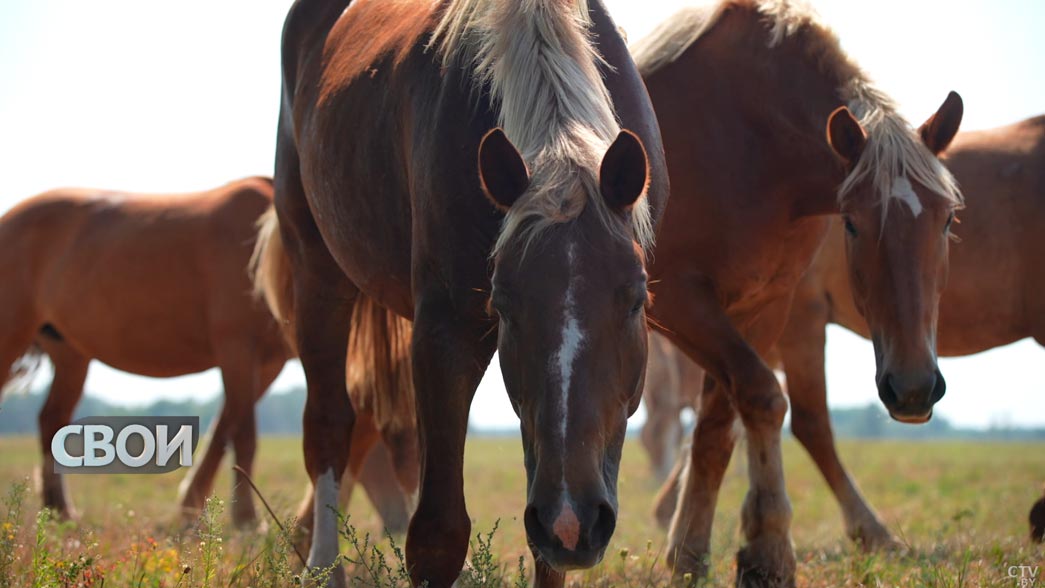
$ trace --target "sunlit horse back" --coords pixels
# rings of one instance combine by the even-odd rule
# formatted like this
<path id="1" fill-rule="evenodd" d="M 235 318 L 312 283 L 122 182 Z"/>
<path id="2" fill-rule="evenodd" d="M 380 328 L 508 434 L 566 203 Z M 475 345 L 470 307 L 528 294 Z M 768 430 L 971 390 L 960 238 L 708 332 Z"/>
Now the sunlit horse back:
<path id="1" fill-rule="evenodd" d="M 413 580 L 448 587 L 461 570 L 471 529 L 463 498 L 463 450 L 470 399 L 495 349 L 499 349 L 506 387 L 522 423 L 528 477 L 526 527 L 538 564 L 538 585 L 562 585 L 564 570 L 592 565 L 600 559 L 616 523 L 616 475 L 627 417 L 638 405 L 645 362 L 646 253 L 668 184 L 658 129 L 645 91 L 616 28 L 599 2 L 476 0 L 344 3 L 301 0 L 292 7 L 284 28 L 282 105 L 277 149 L 275 205 L 293 276 L 295 333 L 308 384 L 304 437 L 306 466 L 317 490 L 310 565 L 324 567 L 334 562 L 337 543 L 333 506 L 355 414 L 342 389 L 353 307 L 368 299 L 413 323 L 411 348 L 423 463 L 419 506 L 411 522 L 406 551 Z"/>
<path id="2" fill-rule="evenodd" d="M 738 554 L 738 586 L 793 586 L 795 562 L 790 542 L 790 508 L 784 485 L 779 440 L 787 405 L 774 374 L 761 359 L 782 331 L 795 286 L 815 254 L 827 227 L 826 215 L 844 212 L 858 230 L 849 258 L 850 270 L 874 329 L 880 331 L 880 381 L 890 383 L 882 398 L 899 418 L 923 417 L 938 396 L 934 350 L 917 341 L 932 341 L 936 300 L 946 266 L 946 223 L 960 199 L 948 175 L 933 155 L 951 141 L 961 115 L 960 100 L 954 94 L 919 133 L 901 119 L 890 102 L 844 54 L 835 36 L 805 7 L 786 1 L 735 0 L 704 11 L 692 8 L 674 16 L 634 49 L 660 120 L 672 183 L 672 203 L 660 228 L 651 279 L 656 300 L 652 317 L 681 349 L 704 366 L 715 383 L 704 402 L 694 439 L 692 461 L 672 527 L 668 556 L 677 574 L 705 572 L 716 495 L 735 442 L 734 423 L 739 418 L 746 430 L 751 487 L 741 515 L 747 544 Z"/>

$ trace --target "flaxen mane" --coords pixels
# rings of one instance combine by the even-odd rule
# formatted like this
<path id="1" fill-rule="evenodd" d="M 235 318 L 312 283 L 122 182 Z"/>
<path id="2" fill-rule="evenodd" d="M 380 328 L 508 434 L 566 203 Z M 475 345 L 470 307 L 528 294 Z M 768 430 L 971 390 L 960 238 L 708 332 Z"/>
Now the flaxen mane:
<path id="1" fill-rule="evenodd" d="M 506 135 L 517 146 L 532 172 L 531 188 L 508 212 L 493 253 L 499 252 L 511 241 L 520 240 L 523 250 L 547 227 L 576 218 L 587 204 L 593 206 L 606 227 L 628 239 L 635 238 L 644 248 L 652 245 L 653 233 L 649 206 L 644 197 L 631 209 L 633 237 L 615 222 L 598 189 L 600 161 L 620 129 L 608 91 L 598 69 L 600 59 L 589 38 L 591 23 L 587 0 L 455 0 L 445 9 L 434 31 L 430 46 L 438 50 L 445 66 L 471 67 L 476 87 L 487 87 Z"/>
<path id="2" fill-rule="evenodd" d="M 641 73 L 645 76 L 675 61 L 712 30 L 725 14 L 733 10 L 759 18 L 767 30 L 767 46 L 773 48 L 790 41 L 802 44 L 804 54 L 816 63 L 822 72 L 838 81 L 838 93 L 868 134 L 867 144 L 857 164 L 838 189 L 838 198 L 842 203 L 862 181 L 870 180 L 882 203 L 883 221 L 894 191 L 894 182 L 902 178 L 918 182 L 956 206 L 963 205 L 963 198 L 954 178 L 938 159 L 927 149 L 913 128 L 898 112 L 892 99 L 875 87 L 871 80 L 843 51 L 837 37 L 806 4 L 795 0 L 729 0 L 710 8 L 687 7 L 672 17 L 631 48 Z"/>

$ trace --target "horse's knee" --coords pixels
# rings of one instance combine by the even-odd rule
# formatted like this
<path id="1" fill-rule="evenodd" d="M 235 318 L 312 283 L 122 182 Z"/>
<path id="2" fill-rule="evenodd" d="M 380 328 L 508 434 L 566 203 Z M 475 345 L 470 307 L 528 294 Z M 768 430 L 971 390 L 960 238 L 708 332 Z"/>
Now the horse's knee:
<path id="1" fill-rule="evenodd" d="M 750 368 L 744 371 L 744 375 L 738 379 L 735 391 L 738 411 L 747 428 L 765 426 L 776 429 L 781 429 L 788 410 L 788 402 L 774 373 L 759 361 Z"/>
<path id="2" fill-rule="evenodd" d="M 826 439 L 831 440 L 832 432 L 826 414 L 820 414 L 792 406 L 791 430 L 794 435 L 804 446 L 810 447 Z"/>

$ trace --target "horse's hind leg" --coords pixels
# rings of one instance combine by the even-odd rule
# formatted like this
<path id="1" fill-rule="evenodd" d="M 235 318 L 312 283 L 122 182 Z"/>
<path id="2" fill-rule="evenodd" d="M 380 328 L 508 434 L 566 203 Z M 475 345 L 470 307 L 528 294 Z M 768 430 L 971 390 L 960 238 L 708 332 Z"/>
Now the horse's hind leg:
<path id="1" fill-rule="evenodd" d="M 824 356 L 826 317 L 826 308 L 821 308 L 822 316 L 816 305 L 805 305 L 803 309 L 796 301 L 787 330 L 778 343 L 785 370 L 792 412 L 792 431 L 813 459 L 833 492 L 843 512 L 847 535 L 867 550 L 888 549 L 897 545 L 890 532 L 867 503 L 846 470 L 837 453 L 827 407 Z"/>
<path id="2" fill-rule="evenodd" d="M 247 344 L 234 346 L 238 351 L 225 352 L 218 350 L 225 396 L 222 410 L 211 427 L 208 444 L 203 459 L 199 460 L 183 481 L 179 489 L 182 516 L 188 522 L 194 520 L 201 512 L 208 496 L 212 493 L 215 476 L 226 449 L 234 437 L 236 428 L 246 419 L 248 427 L 253 428 L 253 408 L 257 395 L 259 376 Z M 238 509 L 242 509 L 241 513 L 248 510 L 241 505 L 235 505 L 233 509 L 234 515 Z M 249 512 L 253 514 L 253 504 L 250 500 Z"/>
<path id="3" fill-rule="evenodd" d="M 365 491 L 369 499 L 381 517 L 384 528 L 388 533 L 395 534 L 405 533 L 412 513 L 408 505 L 409 500 L 399 482 L 391 449 L 382 441 L 375 444 L 363 461 L 356 478 Z"/>
<path id="4" fill-rule="evenodd" d="M 54 461 L 51 451 L 51 440 L 61 427 L 69 424 L 76 406 L 81 398 L 90 360 L 77 352 L 69 346 L 60 342 L 43 340 L 42 345 L 54 364 L 55 374 L 46 401 L 39 414 L 39 433 L 43 459 L 41 469 L 41 487 L 44 506 L 53 509 L 63 518 L 76 518 L 76 513 L 71 502 L 67 496 L 62 475 L 54 472 Z"/>
<path id="5" fill-rule="evenodd" d="M 647 419 L 640 433 L 640 439 L 650 459 L 653 472 L 658 481 L 664 482 L 669 475 L 675 461 L 678 446 L 682 436 L 682 427 L 679 419 L 680 408 L 679 389 L 680 383 L 677 355 L 673 350 L 665 350 L 661 347 L 667 343 L 651 341 L 649 364 L 643 398 L 646 407 Z"/>
<path id="6" fill-rule="evenodd" d="M 244 410 L 238 423 L 235 427 L 232 440 L 235 460 L 235 464 L 240 469 L 233 472 L 233 496 L 232 513 L 233 523 L 240 528 L 256 523 L 257 519 L 254 506 L 252 490 L 246 478 L 253 476 L 253 465 L 257 446 L 256 403 L 279 374 L 283 366 L 282 361 L 260 367 L 252 380 L 257 383 L 254 394 L 254 401 L 248 409 Z"/>

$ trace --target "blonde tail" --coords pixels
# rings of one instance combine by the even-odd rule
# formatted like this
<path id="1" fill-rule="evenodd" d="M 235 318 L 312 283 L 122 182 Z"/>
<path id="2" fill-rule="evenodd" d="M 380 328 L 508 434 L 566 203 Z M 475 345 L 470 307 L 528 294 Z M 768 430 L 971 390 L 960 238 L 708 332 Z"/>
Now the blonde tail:
<path id="1" fill-rule="evenodd" d="M 416 423 L 410 353 L 412 325 L 409 321 L 389 311 L 361 292 L 353 307 L 346 360 L 346 383 L 355 409 L 371 412 L 380 431 L 394 432 L 412 429 Z M 280 234 L 278 220 L 273 206 L 258 219 L 258 236 L 249 266 L 253 281 L 255 297 L 263 298 L 283 330 L 289 348 L 296 355 L 293 319 L 294 303 L 293 286 L 289 263 Z"/>
<path id="2" fill-rule="evenodd" d="M 412 323 L 386 309 L 361 293 L 353 308 L 352 324 L 346 360 L 346 379 L 350 396 L 356 409 L 370 412 L 381 432 L 394 432 L 414 429 L 415 425 L 415 412 L 410 351 Z"/>
<path id="3" fill-rule="evenodd" d="M 292 321 L 294 309 L 293 285 L 290 267 L 280 232 L 279 223 L 274 207 L 270 207 L 256 222 L 258 230 L 256 242 L 249 264 L 249 271 L 253 281 L 255 297 L 264 299 L 270 311 L 281 327 L 287 344 L 296 356 L 296 346 Z"/>

